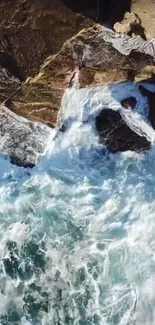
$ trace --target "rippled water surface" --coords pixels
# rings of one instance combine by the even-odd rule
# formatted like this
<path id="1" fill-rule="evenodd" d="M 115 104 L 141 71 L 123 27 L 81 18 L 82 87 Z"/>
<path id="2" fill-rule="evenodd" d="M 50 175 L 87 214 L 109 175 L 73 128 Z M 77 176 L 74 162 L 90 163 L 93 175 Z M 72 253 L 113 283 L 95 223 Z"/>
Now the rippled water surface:
<path id="1" fill-rule="evenodd" d="M 11 165 L 8 160 L 0 160 L 0 280 L 0 325 L 112 325 L 116 324 L 123 325 L 151 325 L 155 324 L 155 216 L 155 149 L 153 145 L 150 152 L 139 154 L 129 152 L 111 155 L 101 146 L 94 125 L 94 119 L 96 115 L 103 107 L 116 109 L 120 107 L 119 101 L 126 96 L 136 96 L 137 102 L 136 112 L 127 112 L 126 119 L 131 114 L 134 127 L 143 125 L 143 131 L 152 142 L 154 141 L 154 132 L 147 121 L 147 101 L 139 94 L 137 86 L 130 84 L 124 84 L 106 88 L 101 88 L 86 90 L 69 90 L 64 98 L 61 116 L 67 130 L 63 133 L 52 130 L 48 141 L 47 154 L 33 170 L 27 170 Z"/>

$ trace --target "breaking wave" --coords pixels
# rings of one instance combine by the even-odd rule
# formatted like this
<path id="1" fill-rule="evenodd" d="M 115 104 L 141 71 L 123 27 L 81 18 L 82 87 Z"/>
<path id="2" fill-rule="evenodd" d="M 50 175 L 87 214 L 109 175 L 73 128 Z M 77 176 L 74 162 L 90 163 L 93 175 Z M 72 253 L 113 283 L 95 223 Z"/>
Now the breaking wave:
<path id="1" fill-rule="evenodd" d="M 155 180 L 154 176 L 155 156 L 155 148 L 153 144 L 155 135 L 147 120 L 147 102 L 140 94 L 136 85 L 128 83 L 113 86 L 79 90 L 75 89 L 67 91 L 63 99 L 60 121 L 65 125 L 65 132 L 52 130 L 48 142 L 46 155 L 34 169 L 30 170 L 14 166 L 5 158 L 1 158 L 0 163 L 0 315 L 0 324 L 5 325 L 106 325 L 151 325 L 155 323 L 155 313 L 154 309 L 155 299 L 154 283 L 155 279 Z M 138 154 L 132 152 L 109 154 L 104 147 L 100 145 L 94 124 L 95 117 L 103 107 L 115 109 L 120 108 L 120 100 L 131 95 L 137 99 L 136 112 L 125 112 L 125 118 L 132 120 L 132 128 L 146 135 L 152 143 L 152 148 L 148 153 Z"/>

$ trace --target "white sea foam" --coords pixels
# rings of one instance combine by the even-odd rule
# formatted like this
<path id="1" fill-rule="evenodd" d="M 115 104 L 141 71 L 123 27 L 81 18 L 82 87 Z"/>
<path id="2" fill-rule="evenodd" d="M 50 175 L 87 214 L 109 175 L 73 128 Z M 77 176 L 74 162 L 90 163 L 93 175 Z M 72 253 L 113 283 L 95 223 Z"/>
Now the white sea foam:
<path id="1" fill-rule="evenodd" d="M 65 133 L 59 132 L 53 139 L 53 133 L 46 149 L 46 155 L 34 169 L 28 172 L 12 165 L 5 159 L 0 159 L 1 180 L 0 195 L 0 259 L 10 255 L 6 243 L 10 240 L 16 242 L 20 253 L 23 243 L 33 240 L 38 243 L 45 242 L 46 269 L 35 273 L 32 278 L 23 282 L 19 279 L 11 280 L 8 274 L 0 272 L 0 286 L 1 290 L 0 303 L 0 315 L 7 313 L 12 303 L 20 315 L 19 324 L 24 325 L 40 324 L 45 325 L 57 324 L 66 325 L 81 325 L 88 324 L 111 325 L 115 324 L 122 325 L 150 325 L 155 324 L 155 315 L 154 310 L 155 294 L 153 288 L 155 269 L 155 190 L 154 169 L 155 149 L 154 144 L 148 153 L 140 154 L 130 152 L 105 155 L 104 151 L 98 140 L 98 136 L 94 126 L 94 117 L 104 108 L 120 109 L 120 100 L 131 95 L 136 97 L 137 101 L 136 112 L 130 112 L 133 118 L 133 129 L 138 124 L 138 128 L 144 132 L 153 143 L 155 134 L 147 120 L 147 101 L 139 93 L 136 85 L 128 82 L 120 85 L 78 90 L 68 90 L 64 97 L 61 115 L 62 122 L 67 124 Z M 48 307 L 48 313 L 44 310 L 40 310 L 39 320 L 29 319 L 23 311 L 24 298 L 24 291 L 33 281 L 47 293 L 49 298 Z"/>

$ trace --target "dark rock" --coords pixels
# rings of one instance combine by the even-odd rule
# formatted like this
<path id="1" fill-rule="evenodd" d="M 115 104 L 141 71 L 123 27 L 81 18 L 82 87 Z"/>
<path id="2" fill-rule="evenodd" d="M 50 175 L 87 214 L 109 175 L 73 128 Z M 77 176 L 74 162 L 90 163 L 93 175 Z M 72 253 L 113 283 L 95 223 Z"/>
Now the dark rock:
<path id="1" fill-rule="evenodd" d="M 152 126 L 155 130 L 155 92 L 152 92 L 148 90 L 144 87 L 141 85 L 140 84 L 139 89 L 141 93 L 144 97 L 147 97 L 149 106 L 149 118 Z"/>
<path id="2" fill-rule="evenodd" d="M 61 48 L 64 42 L 74 35 L 84 27 L 94 24 L 89 20 L 79 14 L 73 13 L 58 0 L 13 0 L 1 0 L 0 5 L 0 64 L 1 62 L 6 66 L 8 62 L 9 69 L 13 70 L 14 74 L 18 74 L 22 79 L 31 75 L 35 75 L 38 71 L 45 58 L 49 55 L 57 53 Z"/>
<path id="3" fill-rule="evenodd" d="M 81 13 L 87 17 L 88 17 L 96 21 L 101 22 L 108 21 L 112 23 L 112 24 L 118 21 L 122 20 L 123 17 L 125 12 L 130 10 L 131 0 L 92 0 L 86 1 L 80 0 L 76 1 L 70 0 L 59 0 L 72 10 Z"/>
<path id="4" fill-rule="evenodd" d="M 145 136 L 141 136 L 136 133 L 132 130 L 130 128 L 125 121 L 121 115 L 119 111 L 115 111 L 110 109 L 103 109 L 100 114 L 96 117 L 96 127 L 99 133 L 101 143 L 105 144 L 110 151 L 114 153 L 120 151 L 125 151 L 129 150 L 139 152 L 150 149 L 151 144 L 146 138 Z"/>
<path id="5" fill-rule="evenodd" d="M 134 109 L 137 103 L 136 99 L 134 97 L 131 97 L 127 98 L 121 101 L 121 104 L 124 108 L 129 109 Z"/>

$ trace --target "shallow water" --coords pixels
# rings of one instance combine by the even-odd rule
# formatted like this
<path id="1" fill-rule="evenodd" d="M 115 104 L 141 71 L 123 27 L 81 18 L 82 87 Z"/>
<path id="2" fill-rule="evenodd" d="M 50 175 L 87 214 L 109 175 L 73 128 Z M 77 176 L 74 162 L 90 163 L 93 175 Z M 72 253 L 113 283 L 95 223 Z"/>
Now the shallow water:
<path id="1" fill-rule="evenodd" d="M 126 83 L 109 87 L 84 90 L 69 90 L 64 97 L 61 115 L 61 122 L 66 124 L 66 131 L 63 133 L 52 130 L 48 142 L 46 155 L 38 165 L 32 170 L 26 170 L 12 165 L 4 158 L 0 160 L 0 280 L 0 324 L 5 325 L 112 325 L 150 325 L 155 324 L 155 292 L 154 288 L 155 276 L 155 184 L 154 173 L 155 149 L 154 144 L 149 152 L 140 154 L 129 152 L 112 155 L 107 153 L 104 147 L 99 144 L 99 140 L 94 125 L 94 118 L 103 107 L 120 108 L 119 101 L 127 96 L 136 96 L 138 102 L 135 113 L 131 112 L 126 112 L 126 120 L 132 114 L 132 127 L 145 134 L 153 143 L 155 134 L 147 121 L 147 102 L 140 94 L 136 85 Z"/>

